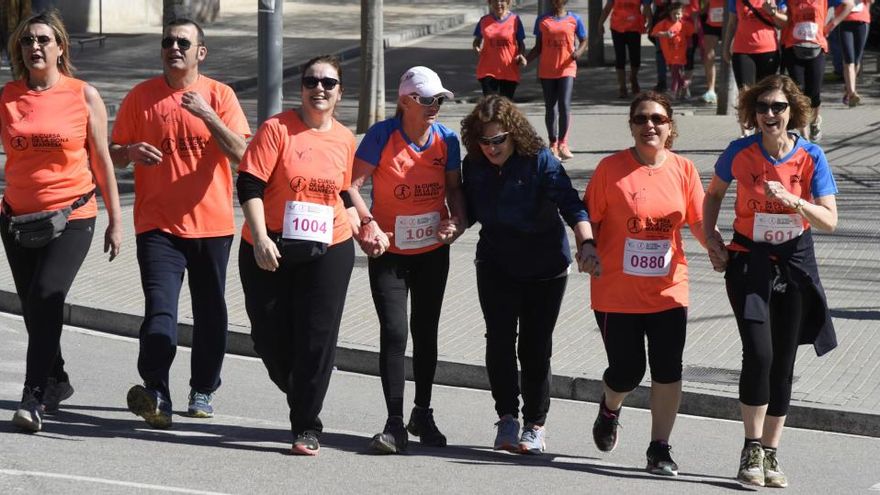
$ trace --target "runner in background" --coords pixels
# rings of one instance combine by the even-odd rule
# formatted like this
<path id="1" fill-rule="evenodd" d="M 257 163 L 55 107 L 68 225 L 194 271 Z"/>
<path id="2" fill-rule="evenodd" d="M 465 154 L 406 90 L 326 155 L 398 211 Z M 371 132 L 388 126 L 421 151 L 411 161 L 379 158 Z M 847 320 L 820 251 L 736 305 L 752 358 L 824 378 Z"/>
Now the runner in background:
<path id="1" fill-rule="evenodd" d="M 716 50 L 719 41 L 722 37 L 722 30 L 724 15 L 724 6 L 725 0 L 709 0 L 705 4 L 701 25 L 703 35 L 702 38 L 702 58 L 704 66 L 707 84 L 707 91 L 702 95 L 701 99 L 708 104 L 713 104 L 717 103 L 716 84 Z"/>
<path id="2" fill-rule="evenodd" d="M 654 25 L 651 34 L 658 39 L 672 79 L 671 89 L 672 93 L 677 100 L 683 100 L 688 97 L 690 81 L 685 78 L 685 69 L 687 61 L 688 46 L 691 41 L 693 30 L 693 24 L 684 21 L 684 6 L 679 3 L 672 3 L 668 11 L 668 17 Z"/>
<path id="3" fill-rule="evenodd" d="M 868 36 L 871 18 L 870 11 L 873 0 L 854 0 L 854 5 L 848 16 L 844 20 L 832 33 L 829 42 L 836 36 L 838 38 L 843 60 L 843 73 L 845 85 L 845 94 L 843 98 L 843 103 L 851 107 L 859 105 L 862 99 L 857 90 L 858 75 L 861 70 L 861 62 Z M 835 15 L 839 14 L 845 8 L 842 4 L 835 8 Z"/>
<path id="4" fill-rule="evenodd" d="M 701 45 L 702 31 L 702 27 L 700 19 L 700 0 L 691 0 L 687 2 L 679 2 L 683 4 L 683 22 L 690 27 L 691 34 L 688 40 L 687 45 L 685 71 L 684 77 L 686 82 L 685 99 L 691 99 L 691 93 L 690 87 L 693 79 L 693 75 L 696 53 Z"/>
<path id="5" fill-rule="evenodd" d="M 449 245 L 464 232 L 466 211 L 461 186 L 461 163 L 458 135 L 437 121 L 441 105 L 454 94 L 444 88 L 439 76 L 427 67 L 417 66 L 406 71 L 400 78 L 397 114 L 393 117 L 373 125 L 364 136 L 356 152 L 352 189 L 356 193 L 368 178 L 372 178 L 372 203 L 369 212 L 364 206 L 359 212 L 362 219 L 360 241 L 362 249 L 369 255 L 370 286 L 380 325 L 379 367 L 388 416 L 384 430 L 373 437 L 370 448 L 377 453 L 402 453 L 408 449 L 408 433 L 420 438 L 421 445 L 444 447 L 448 441 L 436 426 L 431 405 L 433 381 L 437 363 L 438 328 L 449 267 Z M 406 427 L 403 421 L 405 371 L 404 362 L 407 339 L 411 331 L 413 342 L 412 364 L 415 383 L 414 406 Z M 411 300 L 409 322 L 407 316 L 409 296 Z"/>
<path id="6" fill-rule="evenodd" d="M 483 95 L 499 94 L 513 100 L 516 88 L 520 80 L 520 66 L 526 66 L 524 39 L 525 35 L 524 28 L 519 16 L 510 11 L 512 0 L 487 0 L 491 12 L 480 19 L 474 31 L 473 49 L 478 53 L 477 77 L 482 88 Z"/>
<path id="7" fill-rule="evenodd" d="M 588 43 L 586 28 L 579 16 L 565 9 L 568 0 L 551 0 L 552 10 L 536 18 L 534 32 L 536 39 L 535 45 L 526 57 L 528 61 L 540 57 L 538 76 L 541 81 L 545 106 L 545 124 L 547 128 L 550 152 L 565 161 L 573 157 L 568 144 L 568 138 L 572 92 L 577 70 L 577 59 L 586 51 Z"/>
<path id="8" fill-rule="evenodd" d="M 671 0 L 652 0 L 652 13 L 648 20 L 647 31 L 649 34 L 649 39 L 655 46 L 655 59 L 657 75 L 657 82 L 653 89 L 657 92 L 664 92 L 668 89 L 667 72 L 667 63 L 665 59 L 658 39 L 650 34 L 653 30 L 653 26 L 668 17 L 669 8 L 671 4 Z"/>
<path id="9" fill-rule="evenodd" d="M 615 64 L 618 86 L 618 98 L 628 98 L 626 70 L 626 62 L 627 54 L 629 55 L 630 69 L 629 81 L 631 94 L 635 95 L 641 91 L 638 79 L 638 74 L 641 63 L 641 35 L 646 32 L 646 21 L 650 13 L 650 0 L 608 0 L 603 9 L 599 24 L 600 35 L 604 37 L 604 24 L 607 18 L 611 17 L 610 29 L 615 55 Z"/>

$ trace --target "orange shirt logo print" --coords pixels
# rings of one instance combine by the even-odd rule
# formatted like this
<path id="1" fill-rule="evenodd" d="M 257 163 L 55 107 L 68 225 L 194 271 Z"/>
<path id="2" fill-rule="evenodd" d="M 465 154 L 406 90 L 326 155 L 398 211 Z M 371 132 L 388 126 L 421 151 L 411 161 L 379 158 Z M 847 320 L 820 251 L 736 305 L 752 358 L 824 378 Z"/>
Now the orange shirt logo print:
<path id="1" fill-rule="evenodd" d="M 207 144 L 207 140 L 201 136 L 183 136 L 175 138 L 165 138 L 162 142 L 162 151 L 167 154 L 176 154 L 180 157 L 201 157 Z"/>
<path id="2" fill-rule="evenodd" d="M 394 195 L 396 199 L 401 200 L 405 200 L 409 198 L 412 193 L 411 189 L 408 185 L 404 184 L 398 184 L 394 189 Z"/>
<path id="3" fill-rule="evenodd" d="M 302 176 L 296 176 L 290 180 L 289 185 L 291 190 L 298 193 L 303 191 L 307 185 L 307 180 Z"/>
<path id="4" fill-rule="evenodd" d="M 308 183 L 308 192 L 313 196 L 321 197 L 321 196 L 329 198 L 336 196 L 338 190 L 334 179 L 322 178 L 318 178 L 312 177 Z"/>
<path id="5" fill-rule="evenodd" d="M 31 136 L 31 147 L 36 151 L 51 152 L 60 150 L 68 139 L 57 133 L 42 133 L 40 134 L 35 134 Z"/>
<path id="6" fill-rule="evenodd" d="M 15 136 L 10 139 L 12 148 L 18 151 L 25 151 L 28 147 L 28 141 L 26 137 L 22 136 Z"/>
<path id="7" fill-rule="evenodd" d="M 627 221 L 627 230 L 632 234 L 636 234 L 640 233 L 643 229 L 642 220 L 638 217 L 630 217 Z"/>

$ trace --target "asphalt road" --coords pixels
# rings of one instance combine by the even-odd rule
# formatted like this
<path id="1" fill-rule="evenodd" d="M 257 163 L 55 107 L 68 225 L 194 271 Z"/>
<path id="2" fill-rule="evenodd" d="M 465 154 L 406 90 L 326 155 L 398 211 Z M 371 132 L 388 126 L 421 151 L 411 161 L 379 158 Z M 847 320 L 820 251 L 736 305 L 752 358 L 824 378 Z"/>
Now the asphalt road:
<path id="1" fill-rule="evenodd" d="M 655 477 L 643 471 L 649 424 L 648 412 L 631 408 L 623 411 L 621 444 L 613 454 L 601 454 L 593 446 L 589 431 L 597 405 L 554 400 L 548 422 L 547 453 L 536 458 L 491 451 L 494 416 L 490 394 L 484 391 L 436 386 L 433 403 L 438 424 L 450 440 L 447 449 L 423 448 L 415 440 L 406 456 L 374 456 L 365 452 L 370 437 L 383 427 L 385 416 L 379 378 L 336 372 L 322 417 L 327 428 L 318 458 L 286 456 L 291 441 L 285 400 L 268 379 L 260 361 L 229 355 L 224 365 L 223 383 L 215 402 L 217 416 L 210 420 L 194 420 L 175 414 L 173 430 L 153 431 L 125 408 L 125 392 L 138 381 L 136 367 L 137 341 L 70 327 L 64 330 L 62 344 L 76 393 L 55 417 L 47 417 L 42 433 L 31 435 L 17 432 L 10 422 L 23 383 L 26 334 L 21 318 L 0 313 L 0 461 L 0 493 L 262 493 L 383 493 L 409 491 L 428 493 L 584 493 L 725 493 L 748 490 L 733 480 L 741 444 L 741 427 L 737 422 L 680 416 L 672 441 L 674 454 L 682 473 L 676 478 Z M 794 493 L 867 493 L 880 490 L 880 439 L 802 430 L 787 430 L 780 456 Z M 176 413 L 186 408 L 189 350 L 180 348 L 172 373 L 172 391 Z"/>

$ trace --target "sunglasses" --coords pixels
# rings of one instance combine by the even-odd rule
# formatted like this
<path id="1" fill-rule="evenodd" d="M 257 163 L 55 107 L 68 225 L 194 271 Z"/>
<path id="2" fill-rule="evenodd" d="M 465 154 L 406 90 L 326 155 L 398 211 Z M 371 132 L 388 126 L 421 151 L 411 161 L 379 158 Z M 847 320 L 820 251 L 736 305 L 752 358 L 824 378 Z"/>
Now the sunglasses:
<path id="1" fill-rule="evenodd" d="M 435 105 L 441 105 L 448 99 L 444 96 L 430 96 L 430 97 L 415 95 L 409 95 L 412 99 L 416 101 L 419 105 L 429 107 Z"/>
<path id="2" fill-rule="evenodd" d="M 774 102 L 770 103 L 762 102 L 756 102 L 755 107 L 755 111 L 759 114 L 766 114 L 770 111 L 777 115 L 787 110 L 790 104 L 786 102 Z"/>
<path id="3" fill-rule="evenodd" d="M 341 82 L 337 79 L 331 78 L 329 77 L 319 78 L 311 76 L 306 76 L 302 78 L 302 84 L 305 88 L 310 89 L 315 89 L 320 82 L 324 90 L 332 90 Z"/>
<path id="4" fill-rule="evenodd" d="M 671 122 L 671 119 L 664 115 L 655 113 L 648 116 L 649 115 L 640 114 L 632 116 L 630 120 L 632 124 L 639 125 L 645 125 L 649 120 L 656 126 L 667 124 Z"/>
<path id="5" fill-rule="evenodd" d="M 41 35 L 33 36 L 27 35 L 20 38 L 20 42 L 22 46 L 31 47 L 35 41 L 40 47 L 45 46 L 49 44 L 54 39 L 47 35 Z"/>
<path id="6" fill-rule="evenodd" d="M 480 136 L 478 139 L 479 144 L 487 146 L 494 145 L 500 145 L 506 141 L 510 132 L 504 132 L 495 136 L 489 137 Z"/>
<path id="7" fill-rule="evenodd" d="M 171 49 L 176 42 L 179 50 L 184 51 L 188 50 L 193 44 L 189 39 L 183 38 L 166 37 L 161 40 L 161 47 L 164 49 Z"/>

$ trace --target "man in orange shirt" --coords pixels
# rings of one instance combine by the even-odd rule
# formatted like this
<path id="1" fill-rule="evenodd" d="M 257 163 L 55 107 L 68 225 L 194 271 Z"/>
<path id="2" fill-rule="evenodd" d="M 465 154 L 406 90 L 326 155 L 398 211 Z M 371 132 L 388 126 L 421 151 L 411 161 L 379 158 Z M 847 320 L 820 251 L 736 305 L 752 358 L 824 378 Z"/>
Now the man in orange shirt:
<path id="1" fill-rule="evenodd" d="M 162 46 L 163 74 L 139 84 L 127 95 L 120 108 L 112 136 L 111 154 L 115 165 L 122 167 L 135 162 L 135 222 L 137 253 L 145 299 L 145 316 L 140 331 L 139 372 L 145 384 L 130 388 L 127 399 L 129 409 L 153 427 L 168 428 L 171 424 L 171 405 L 168 374 L 176 351 L 178 298 L 185 270 L 188 274 L 194 323 L 188 416 L 213 417 L 212 394 L 220 386 L 220 372 L 226 345 L 227 317 L 225 298 L 226 269 L 234 232 L 230 162 L 239 163 L 245 148 L 245 137 L 251 132 L 232 88 L 199 74 L 199 64 L 206 59 L 207 52 L 201 27 L 192 20 L 179 18 L 165 25 Z"/>

